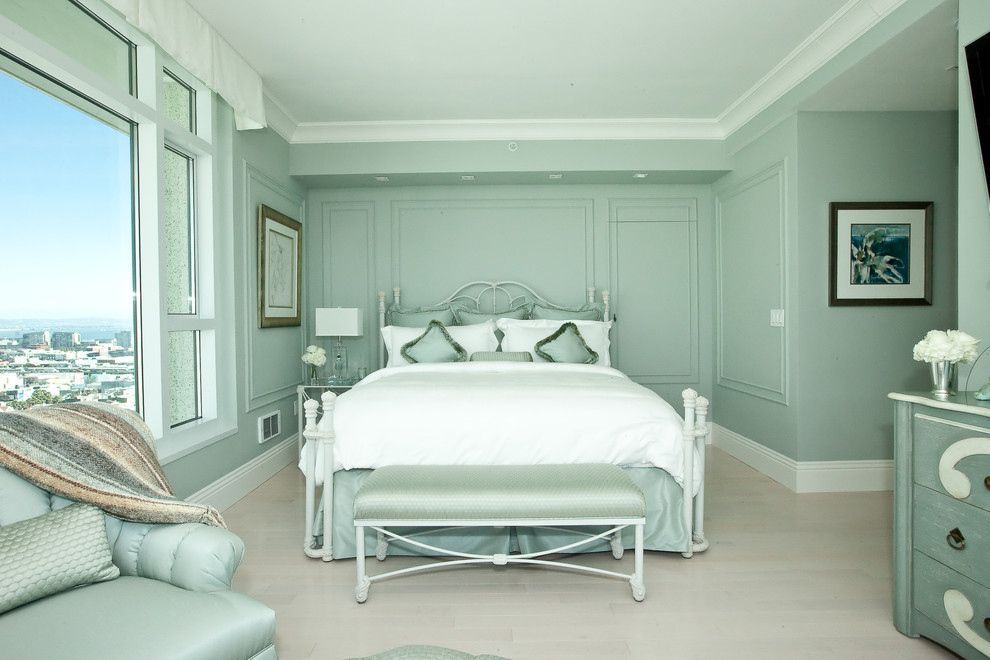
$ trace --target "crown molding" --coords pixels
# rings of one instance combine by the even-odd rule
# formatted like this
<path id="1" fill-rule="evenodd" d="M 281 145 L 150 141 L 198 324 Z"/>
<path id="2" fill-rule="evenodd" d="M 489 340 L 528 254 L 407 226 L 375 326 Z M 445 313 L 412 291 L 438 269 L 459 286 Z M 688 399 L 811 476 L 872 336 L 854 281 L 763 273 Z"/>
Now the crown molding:
<path id="1" fill-rule="evenodd" d="M 730 135 L 761 113 L 858 39 L 907 0 L 850 0 L 764 77 L 732 104 L 717 120 L 726 135 Z"/>
<path id="2" fill-rule="evenodd" d="M 291 143 L 383 142 L 507 140 L 615 140 L 638 139 L 692 139 L 715 140 L 724 139 L 725 135 L 715 120 L 705 119 L 594 119 L 588 120 L 548 119 L 544 120 L 383 121 L 377 122 L 335 122 L 299 124 L 292 135 Z"/>
<path id="3" fill-rule="evenodd" d="M 287 142 L 292 143 L 292 138 L 297 128 L 298 123 L 287 109 L 275 98 L 269 94 L 266 89 L 264 93 L 264 102 L 267 125 L 271 128 Z"/>
<path id="4" fill-rule="evenodd" d="M 724 140 L 767 109 L 898 8 L 911 0 L 850 0 L 758 82 L 734 102 L 718 118 L 554 119 L 510 120 L 448 120 L 323 122 L 298 122 L 269 92 L 265 93 L 267 120 L 274 130 L 291 144 L 439 141 L 529 140 Z"/>

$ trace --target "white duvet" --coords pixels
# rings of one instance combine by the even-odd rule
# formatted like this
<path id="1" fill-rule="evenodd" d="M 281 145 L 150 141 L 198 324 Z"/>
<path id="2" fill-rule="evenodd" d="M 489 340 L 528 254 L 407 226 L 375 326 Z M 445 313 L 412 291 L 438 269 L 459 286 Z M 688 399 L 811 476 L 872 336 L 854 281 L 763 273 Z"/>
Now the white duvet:
<path id="1" fill-rule="evenodd" d="M 501 362 L 469 362 L 465 363 L 419 364 L 384 369 L 374 372 L 336 400 L 334 416 L 334 470 L 377 467 L 399 464 L 472 464 L 609 463 L 625 466 L 653 466 L 664 469 L 679 483 L 683 483 L 683 419 L 664 399 L 613 368 L 591 365 Z M 694 483 L 698 489 L 701 477 L 696 459 Z M 327 429 L 326 417 L 318 422 L 321 430 Z M 322 465 L 322 446 L 316 464 Z"/>

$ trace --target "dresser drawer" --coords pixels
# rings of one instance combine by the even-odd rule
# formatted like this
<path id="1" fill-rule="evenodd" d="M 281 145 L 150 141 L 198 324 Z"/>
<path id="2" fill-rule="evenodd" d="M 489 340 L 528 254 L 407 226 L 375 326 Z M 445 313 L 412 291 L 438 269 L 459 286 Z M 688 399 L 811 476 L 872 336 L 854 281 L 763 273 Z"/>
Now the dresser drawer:
<path id="1" fill-rule="evenodd" d="M 914 608 L 929 618 L 950 633 L 984 655 L 990 655 L 990 590 L 978 584 L 919 552 L 914 552 Z M 979 657 L 974 653 L 960 651 L 966 657 Z M 972 609 L 972 615 L 967 609 Z"/>
<path id="2" fill-rule="evenodd" d="M 990 430 L 985 417 L 959 414 L 943 419 L 919 411 L 913 417 L 914 433 L 914 481 L 931 489 L 954 496 L 990 512 Z"/>
<path id="3" fill-rule="evenodd" d="M 914 490 L 913 535 L 914 548 L 982 584 L 990 586 L 990 513 L 945 495 L 917 485 Z"/>

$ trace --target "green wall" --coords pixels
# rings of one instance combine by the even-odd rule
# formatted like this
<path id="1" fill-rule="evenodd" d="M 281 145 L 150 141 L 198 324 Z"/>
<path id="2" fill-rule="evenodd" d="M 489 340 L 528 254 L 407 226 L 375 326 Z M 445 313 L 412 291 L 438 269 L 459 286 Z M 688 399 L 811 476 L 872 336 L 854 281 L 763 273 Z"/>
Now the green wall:
<path id="1" fill-rule="evenodd" d="M 714 419 L 722 426 L 796 461 L 871 460 L 892 458 L 892 413 L 886 394 L 893 390 L 926 389 L 926 371 L 911 356 L 911 348 L 929 329 L 954 327 L 956 315 L 955 113 L 797 113 L 737 153 L 733 172 L 714 184 L 719 287 L 716 303 L 717 342 Z M 935 202 L 933 306 L 903 307 L 828 307 L 828 241 L 829 203 L 840 201 L 931 201 Z M 768 311 L 780 300 L 786 316 L 785 328 L 769 328 Z M 734 284 L 742 276 L 745 286 Z"/>
<path id="2" fill-rule="evenodd" d="M 956 201 L 955 197 L 956 113 L 801 113 L 798 117 L 797 254 L 792 270 L 797 284 L 798 336 L 796 392 L 799 410 L 797 461 L 892 459 L 892 404 L 885 396 L 892 391 L 931 389 L 925 365 L 912 359 L 912 348 L 930 329 L 956 327 Z M 828 204 L 834 201 L 934 201 L 932 306 L 829 307 L 827 303 L 828 241 Z"/>
<path id="3" fill-rule="evenodd" d="M 228 301 L 234 312 L 234 336 L 219 339 L 235 342 L 235 376 L 223 386 L 236 389 L 237 429 L 234 434 L 166 465 L 165 470 L 174 489 L 180 497 L 189 495 L 211 484 L 293 436 L 297 429 L 297 417 L 294 413 L 295 388 L 303 378 L 302 354 L 307 320 L 299 327 L 259 329 L 257 323 L 257 239 L 258 206 L 264 204 L 305 223 L 305 190 L 289 176 L 289 145 L 271 129 L 255 131 L 234 131 L 230 107 L 219 101 L 220 114 L 224 117 L 216 135 L 224 137 L 224 148 L 230 150 L 232 169 L 220 175 L 220 197 L 226 200 L 225 211 L 233 216 L 233 234 L 224 238 L 223 251 L 231 266 L 221 273 L 233 280 L 234 301 Z M 263 445 L 257 442 L 258 417 L 281 410 L 282 433 Z M 303 309 L 309 309 L 303 292 Z"/>
<path id="4" fill-rule="evenodd" d="M 315 189 L 309 194 L 308 285 L 313 306 L 357 306 L 365 309 L 365 336 L 345 340 L 351 365 L 377 368 L 381 348 L 377 314 L 377 293 L 401 286 L 403 306 L 429 305 L 445 298 L 461 285 L 474 280 L 515 280 L 528 285 L 553 302 L 578 305 L 584 301 L 588 287 L 610 291 L 617 320 L 612 333 L 612 364 L 676 402 L 685 386 L 710 395 L 711 313 L 712 280 L 710 190 L 705 184 L 665 185 L 589 185 L 435 186 L 335 189 Z M 329 348 L 333 339 L 310 337 L 313 342 Z"/>

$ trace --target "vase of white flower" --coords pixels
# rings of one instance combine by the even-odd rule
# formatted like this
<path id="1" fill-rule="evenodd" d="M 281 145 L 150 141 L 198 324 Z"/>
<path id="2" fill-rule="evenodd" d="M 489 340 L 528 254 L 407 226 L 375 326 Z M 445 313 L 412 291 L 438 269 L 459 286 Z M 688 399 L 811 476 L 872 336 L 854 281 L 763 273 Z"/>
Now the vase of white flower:
<path id="1" fill-rule="evenodd" d="M 326 351 L 321 347 L 310 345 L 302 356 L 302 361 L 310 366 L 310 384 L 318 384 L 318 367 L 323 366 L 326 361 Z"/>
<path id="2" fill-rule="evenodd" d="M 932 394 L 938 396 L 951 396 L 956 394 L 956 381 L 957 363 L 946 360 L 939 360 L 941 361 L 930 362 L 931 374 L 933 386 Z"/>
<path id="3" fill-rule="evenodd" d="M 933 386 L 932 394 L 939 397 L 946 397 L 956 394 L 956 374 L 958 362 L 973 363 L 976 359 L 979 340 L 959 330 L 933 330 L 928 332 L 923 340 L 914 346 L 913 353 L 914 360 L 929 362 Z"/>

